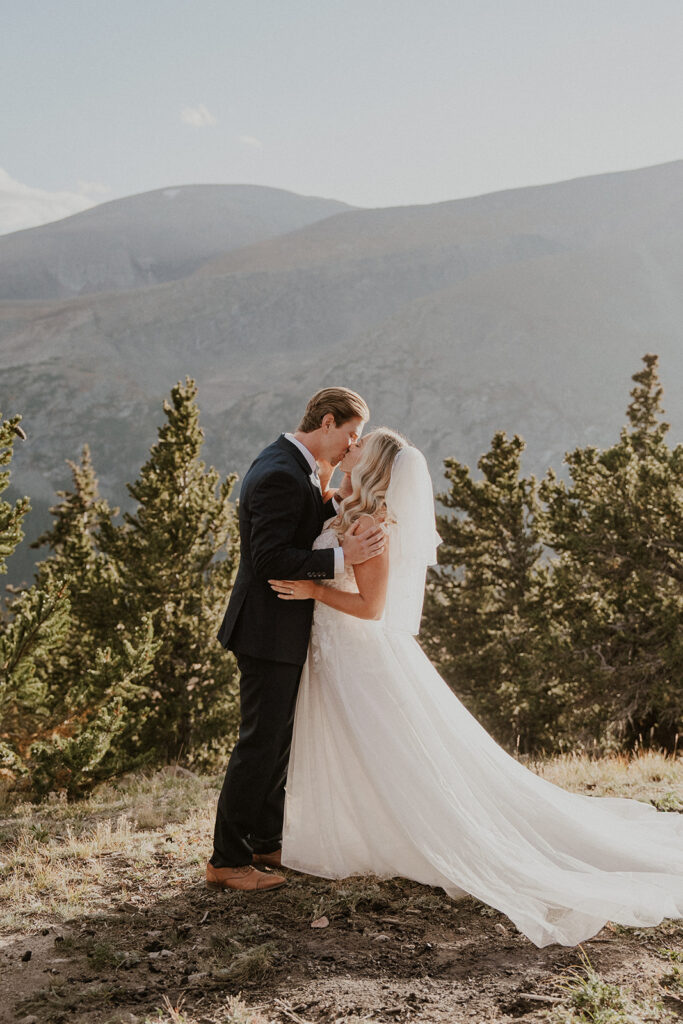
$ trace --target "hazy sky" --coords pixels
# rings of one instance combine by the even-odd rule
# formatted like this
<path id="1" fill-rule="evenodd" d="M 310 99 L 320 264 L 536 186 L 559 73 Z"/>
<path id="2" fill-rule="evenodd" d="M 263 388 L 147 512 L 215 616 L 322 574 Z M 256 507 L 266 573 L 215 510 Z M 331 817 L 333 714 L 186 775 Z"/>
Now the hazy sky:
<path id="1" fill-rule="evenodd" d="M 0 198 L 5 206 L 81 205 L 164 186 L 195 182 L 256 183 L 372 206 L 425 203 L 613 170 L 649 165 L 683 158 L 683 0 L 194 0 L 0 0 L 1 142 Z"/>

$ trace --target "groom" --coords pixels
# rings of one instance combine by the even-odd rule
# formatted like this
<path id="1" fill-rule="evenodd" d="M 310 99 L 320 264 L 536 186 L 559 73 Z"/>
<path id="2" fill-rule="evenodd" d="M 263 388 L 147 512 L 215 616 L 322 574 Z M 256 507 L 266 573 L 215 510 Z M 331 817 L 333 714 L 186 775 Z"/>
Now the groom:
<path id="1" fill-rule="evenodd" d="M 217 808 L 213 853 L 206 867 L 206 882 L 210 888 L 261 891 L 285 884 L 282 875 L 261 871 L 254 865 L 279 866 L 285 794 L 284 790 L 299 680 L 306 657 L 313 612 L 313 601 L 280 601 L 268 584 L 268 579 L 330 579 L 380 553 L 385 542 L 378 526 L 344 538 L 341 548 L 311 550 L 326 518 L 336 515 L 336 501 L 328 487 L 334 469 L 359 438 L 370 411 L 361 396 L 345 388 L 325 388 L 311 397 L 297 432 L 283 434 L 259 454 L 244 477 L 239 504 L 241 558 L 234 586 L 217 639 L 235 654 L 240 672 L 241 716 L 239 738 L 231 754 Z"/>

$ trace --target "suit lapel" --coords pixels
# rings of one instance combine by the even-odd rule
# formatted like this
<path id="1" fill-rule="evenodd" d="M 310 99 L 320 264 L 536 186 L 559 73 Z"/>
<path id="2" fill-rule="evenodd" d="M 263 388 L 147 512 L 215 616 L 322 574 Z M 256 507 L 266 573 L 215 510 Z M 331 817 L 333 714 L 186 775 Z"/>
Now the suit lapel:
<path id="1" fill-rule="evenodd" d="M 310 487 L 322 507 L 322 494 L 320 489 L 313 481 L 311 477 L 312 472 L 309 464 L 303 453 L 293 444 L 284 437 L 284 435 L 280 435 L 275 444 L 294 459 L 297 464 L 303 471 L 306 476 Z"/>

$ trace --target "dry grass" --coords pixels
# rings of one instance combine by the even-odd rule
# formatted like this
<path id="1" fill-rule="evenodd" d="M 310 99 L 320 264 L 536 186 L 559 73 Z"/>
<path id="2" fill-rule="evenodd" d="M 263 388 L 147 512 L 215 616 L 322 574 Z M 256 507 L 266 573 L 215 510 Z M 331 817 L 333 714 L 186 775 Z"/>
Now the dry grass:
<path id="1" fill-rule="evenodd" d="M 680 1015 L 664 1006 L 653 983 L 645 986 L 645 991 L 635 992 L 627 986 L 607 982 L 594 967 L 582 948 L 579 954 L 579 965 L 566 971 L 558 986 L 562 1001 L 547 1014 L 547 1024 L 653 1024 L 673 1024 L 680 1020 Z M 666 981 L 660 978 L 660 985 L 666 985 Z"/>
<path id="2" fill-rule="evenodd" d="M 527 766 L 547 780 L 568 790 L 600 796 L 626 797 L 651 802 L 663 810 L 683 810 L 683 760 L 680 756 L 676 758 L 658 751 L 641 751 L 636 756 L 616 755 L 599 759 L 591 759 L 584 755 L 565 754 L 545 761 L 532 761 Z"/>
<path id="3" fill-rule="evenodd" d="M 528 1004 L 534 1020 L 557 1024 L 668 1024 L 683 1017 L 683 926 L 666 921 L 657 929 L 635 930 L 610 925 L 590 949 L 593 962 L 578 962 L 576 950 L 538 952 L 499 913 L 470 898 L 453 904 L 438 890 L 410 882 L 362 877 L 334 882 L 291 874 L 286 887 L 261 902 L 238 893 L 210 894 L 203 887 L 203 866 L 209 854 L 220 779 L 165 772 L 132 776 L 100 788 L 89 799 L 71 804 L 61 800 L 7 807 L 0 823 L 0 928 L 14 973 L 30 939 L 38 966 L 31 989 L 17 993 L 21 1014 L 35 1013 L 39 1021 L 108 1024 L 165 1022 L 169 1024 L 261 1024 L 292 1021 L 423 1021 L 509 1020 L 506 1009 L 536 990 L 547 1003 Z M 561 757 L 528 765 L 551 782 L 577 792 L 641 799 L 670 810 L 683 809 L 683 760 L 647 752 L 632 758 Z M 450 1000 L 456 991 L 463 1016 L 450 1015 Z M 330 926 L 311 930 L 310 922 L 325 915 Z M 414 997 L 397 1016 L 396 1002 Z M 66 972 L 79 970 L 74 984 L 67 983 Z M 53 928 L 41 949 L 38 936 Z M 58 966 L 50 981 L 49 964 Z"/>
<path id="4" fill-rule="evenodd" d="M 185 1010 L 183 997 L 175 1003 L 165 995 L 161 1006 L 151 1015 L 145 1015 L 144 1024 L 201 1024 L 206 1018 Z M 221 1024 L 268 1024 L 267 1020 L 260 1012 L 258 1008 L 250 1008 L 238 994 L 237 996 L 228 996 L 220 1018 Z M 128 1024 L 130 1017 L 117 1015 L 110 1018 L 105 1024 Z"/>
<path id="5" fill-rule="evenodd" d="M 144 900 L 137 883 L 154 875 L 159 859 L 163 857 L 165 885 L 182 887 L 190 877 L 195 880 L 210 851 L 219 779 L 175 774 L 170 769 L 154 774 L 142 774 L 100 787 L 90 798 L 73 804 L 62 800 L 17 804 L 0 823 L 0 932 L 62 921 L 77 914 L 100 911 L 104 903 Z M 618 756 L 596 760 L 570 754 L 528 766 L 551 782 L 577 792 L 642 799 L 668 810 L 683 809 L 683 759 L 644 751 L 634 758 Z M 373 878 L 331 884 L 329 892 L 310 909 L 314 916 L 330 915 L 342 907 L 354 911 L 359 903 L 377 897 L 377 884 Z"/>
<path id="6" fill-rule="evenodd" d="M 197 866 L 206 859 L 218 791 L 213 780 L 161 772 L 155 775 L 141 775 L 117 785 L 103 786 L 87 800 L 72 804 L 62 800 L 35 804 L 18 804 L 0 823 L 0 933 L 62 921 L 80 913 L 97 912 L 112 901 L 136 901 L 139 897 L 139 881 L 154 874 L 158 857 L 177 866 L 176 885 L 183 885 L 189 872 L 196 876 Z"/>

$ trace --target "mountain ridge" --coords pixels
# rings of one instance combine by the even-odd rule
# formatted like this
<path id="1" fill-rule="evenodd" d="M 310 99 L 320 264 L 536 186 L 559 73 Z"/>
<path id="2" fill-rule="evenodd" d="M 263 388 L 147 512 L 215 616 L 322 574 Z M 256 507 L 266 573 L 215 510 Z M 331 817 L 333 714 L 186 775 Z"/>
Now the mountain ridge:
<path id="1" fill-rule="evenodd" d="M 437 491 L 442 489 L 442 459 L 449 454 L 473 466 L 497 428 L 526 438 L 523 468 L 541 476 L 549 464 L 562 473 L 562 454 L 578 444 L 610 445 L 624 420 L 632 376 L 646 351 L 658 352 L 672 440 L 683 437 L 683 160 L 646 169 L 486 195 L 485 204 L 473 199 L 447 201 L 447 217 L 432 206 L 343 211 L 275 237 L 220 255 L 179 280 L 49 302 L 0 302 L 1 409 L 5 415 L 22 411 L 30 443 L 19 448 L 13 484 L 38 502 L 34 534 L 56 489 L 69 484 L 64 458 L 77 458 L 82 442 L 89 441 L 104 494 L 115 504 L 126 504 L 124 481 L 134 478 L 163 418 L 161 401 L 175 381 L 188 374 L 196 379 L 207 442 L 204 457 L 222 472 L 244 471 L 256 451 L 282 430 L 295 426 L 307 397 L 320 386 L 343 383 L 360 390 L 370 403 L 374 419 L 404 431 L 428 456 Z"/>
<path id="2" fill-rule="evenodd" d="M 104 202 L 61 220 L 0 236 L 0 300 L 46 301 L 102 291 L 123 291 L 183 278 L 215 255 L 286 232 L 349 207 L 338 201 L 298 195 L 290 191 L 254 185 L 188 185 L 158 189 Z"/>

